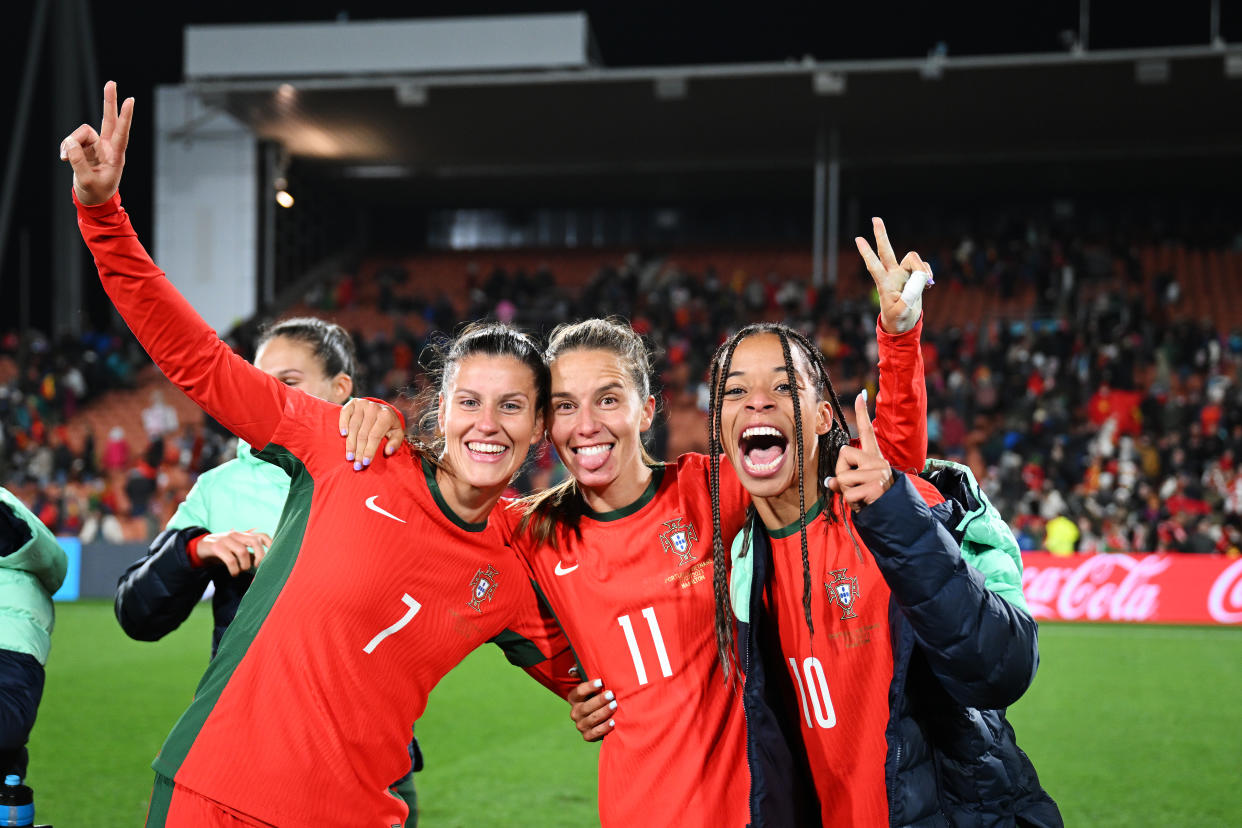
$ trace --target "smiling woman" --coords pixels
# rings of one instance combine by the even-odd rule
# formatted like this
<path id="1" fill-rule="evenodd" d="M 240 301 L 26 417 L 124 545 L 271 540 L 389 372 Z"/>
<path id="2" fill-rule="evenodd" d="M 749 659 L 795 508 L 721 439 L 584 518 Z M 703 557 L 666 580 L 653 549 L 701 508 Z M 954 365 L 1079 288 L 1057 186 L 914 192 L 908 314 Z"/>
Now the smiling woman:
<path id="1" fill-rule="evenodd" d="M 471 523 L 485 519 L 496 501 L 495 492 L 504 490 L 525 461 L 529 449 L 541 441 L 548 396 L 548 373 L 537 347 L 529 337 L 500 323 L 478 323 L 465 327 L 456 338 L 439 347 L 438 381 L 421 398 L 419 423 L 424 433 L 435 435 L 429 442 L 412 441 L 413 450 L 426 462 L 436 465 L 436 476 L 443 497 L 456 514 Z"/>
<path id="2" fill-rule="evenodd" d="M 193 699 L 155 760 L 156 777 L 147 824 L 319 824 L 346 798 L 356 821 L 386 825 L 404 823 L 407 807 L 388 792 L 388 784 L 409 770 L 409 729 L 424 711 L 430 689 L 469 652 L 486 641 L 504 642 L 507 655 L 561 695 L 572 689 L 562 635 L 541 612 L 521 566 L 488 514 L 538 435 L 547 397 L 547 373 L 531 340 L 500 325 L 467 332 L 450 346 L 439 390 L 437 415 L 444 453 L 405 444 L 370 475 L 355 475 L 340 458 L 341 408 L 285 384 L 234 355 L 168 281 L 138 241 L 117 194 L 133 110 L 132 100 L 117 110 L 115 84 L 107 84 L 101 131 L 82 125 L 62 143 L 62 156 L 72 164 L 79 225 L 110 299 L 160 368 L 207 412 L 291 476 L 282 527 Z"/>

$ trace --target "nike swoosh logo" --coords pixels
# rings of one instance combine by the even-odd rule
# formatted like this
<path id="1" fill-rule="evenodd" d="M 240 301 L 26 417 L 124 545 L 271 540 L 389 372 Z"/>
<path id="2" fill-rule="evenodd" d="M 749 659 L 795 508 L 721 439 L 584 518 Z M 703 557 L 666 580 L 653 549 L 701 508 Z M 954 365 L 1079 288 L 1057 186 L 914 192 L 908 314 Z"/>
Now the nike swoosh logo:
<path id="1" fill-rule="evenodd" d="M 578 568 L 579 564 L 577 563 L 570 567 L 562 567 L 561 562 L 558 561 L 554 569 L 555 575 L 562 576 L 570 573 Z"/>
<path id="2" fill-rule="evenodd" d="M 389 518 L 404 524 L 406 521 L 389 512 L 375 504 L 378 495 L 374 495 L 365 500 L 365 506 L 369 509 Z"/>

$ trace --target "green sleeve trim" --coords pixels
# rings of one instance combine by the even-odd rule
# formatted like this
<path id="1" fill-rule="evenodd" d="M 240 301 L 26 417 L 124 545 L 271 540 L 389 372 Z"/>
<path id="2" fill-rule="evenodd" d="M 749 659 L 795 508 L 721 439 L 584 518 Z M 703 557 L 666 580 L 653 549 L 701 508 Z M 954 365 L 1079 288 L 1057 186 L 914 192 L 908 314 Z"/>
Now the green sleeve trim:
<path id="1" fill-rule="evenodd" d="M 578 674 L 583 682 L 590 678 L 581 659 L 577 654 L 566 628 L 559 618 L 551 603 L 536 580 L 531 577 L 530 582 L 537 596 L 561 629 L 568 644 L 578 670 Z"/>
<path id="2" fill-rule="evenodd" d="M 263 566 L 259 568 L 235 619 L 222 638 L 219 650 L 210 663 L 198 686 L 193 700 L 169 734 L 152 766 L 158 773 L 173 779 L 206 721 L 282 591 L 300 554 L 310 514 L 315 480 L 298 458 L 279 444 L 268 444 L 261 453 L 262 458 L 286 470 L 291 479 L 290 489 L 279 524 L 280 528 Z"/>
<path id="3" fill-rule="evenodd" d="M 506 629 L 488 641 L 499 646 L 504 653 L 507 660 L 516 667 L 528 668 L 543 662 L 547 659 L 535 643 L 516 632 Z"/>

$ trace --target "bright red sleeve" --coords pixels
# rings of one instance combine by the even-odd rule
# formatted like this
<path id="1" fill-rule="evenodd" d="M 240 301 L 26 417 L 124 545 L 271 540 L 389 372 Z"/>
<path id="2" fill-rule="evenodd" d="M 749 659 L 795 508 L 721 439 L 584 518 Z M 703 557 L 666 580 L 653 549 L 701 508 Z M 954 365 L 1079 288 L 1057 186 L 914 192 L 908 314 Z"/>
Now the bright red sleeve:
<path id="1" fill-rule="evenodd" d="M 87 207 L 77 203 L 79 229 L 94 258 L 105 291 L 141 344 L 165 375 L 204 410 L 233 433 L 256 447 L 266 447 L 283 418 L 288 388 L 233 353 L 181 295 L 151 259 L 134 232 L 117 193 L 106 203 Z"/>
<path id="2" fill-rule="evenodd" d="M 902 334 L 888 334 L 877 319 L 879 387 L 876 398 L 874 429 L 881 452 L 893 467 L 916 475 L 922 471 L 926 461 L 928 443 L 927 426 L 927 403 L 925 371 L 921 347 L 922 317 L 912 329 Z"/>

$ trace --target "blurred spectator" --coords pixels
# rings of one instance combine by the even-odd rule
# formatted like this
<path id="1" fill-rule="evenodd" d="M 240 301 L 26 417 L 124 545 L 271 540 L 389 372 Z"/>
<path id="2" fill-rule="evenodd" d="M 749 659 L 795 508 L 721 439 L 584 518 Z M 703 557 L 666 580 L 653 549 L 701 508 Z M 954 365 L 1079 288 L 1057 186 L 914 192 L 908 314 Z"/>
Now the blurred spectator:
<path id="1" fill-rule="evenodd" d="M 150 405 L 142 410 L 142 423 L 147 435 L 148 439 L 153 441 L 166 435 L 174 433 L 177 429 L 179 424 L 176 410 L 163 400 L 162 391 L 156 390 L 151 392 L 150 399 Z"/>

